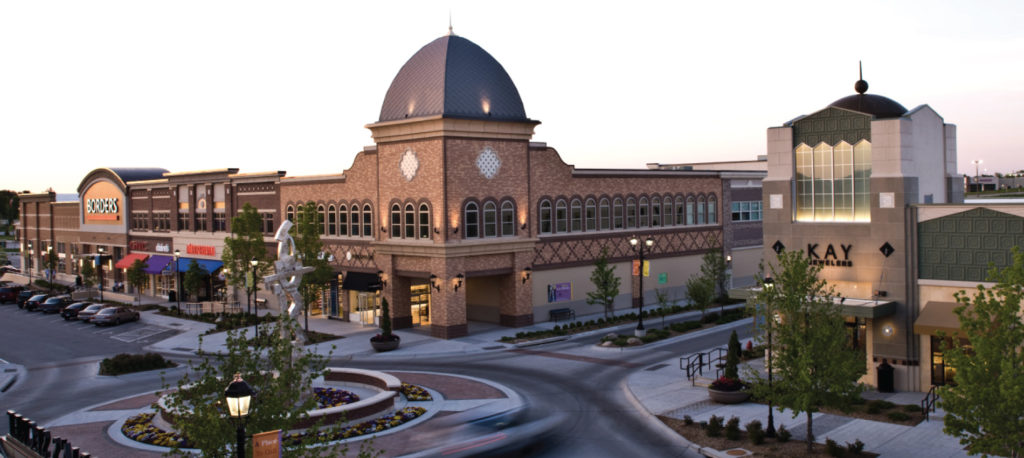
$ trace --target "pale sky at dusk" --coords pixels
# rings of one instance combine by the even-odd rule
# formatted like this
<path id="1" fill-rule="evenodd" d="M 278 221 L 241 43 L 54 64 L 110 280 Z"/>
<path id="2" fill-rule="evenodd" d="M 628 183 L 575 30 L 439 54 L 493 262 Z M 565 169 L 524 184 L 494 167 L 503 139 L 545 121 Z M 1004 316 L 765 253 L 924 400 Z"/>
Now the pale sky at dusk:
<path id="1" fill-rule="evenodd" d="M 248 172 L 286 170 L 289 176 L 342 172 L 372 139 L 364 125 L 376 121 L 388 86 L 406 60 L 424 45 L 447 32 L 449 10 L 456 33 L 480 45 L 502 64 L 520 91 L 528 117 L 542 122 L 533 138 L 557 149 L 566 162 L 584 168 L 644 168 L 646 163 L 752 159 L 765 152 L 765 129 L 823 108 L 833 101 L 853 93 L 860 59 L 872 93 L 890 97 L 910 109 L 926 103 L 958 128 L 959 171 L 973 175 L 975 158 L 991 173 L 1024 169 L 1024 1 L 936 2 L 623 2 L 479 1 L 345 2 L 340 1 L 0 1 L 0 154 L 4 165 L 0 189 L 73 193 L 86 173 L 97 167 L 163 167 L 175 172 L 232 167 Z"/>

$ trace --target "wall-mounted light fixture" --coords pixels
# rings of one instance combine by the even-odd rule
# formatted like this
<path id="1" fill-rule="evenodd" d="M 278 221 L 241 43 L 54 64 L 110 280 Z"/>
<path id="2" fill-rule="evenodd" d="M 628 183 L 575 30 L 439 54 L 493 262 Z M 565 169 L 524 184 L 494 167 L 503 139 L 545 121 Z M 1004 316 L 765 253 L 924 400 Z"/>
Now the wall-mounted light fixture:
<path id="1" fill-rule="evenodd" d="M 732 258 L 731 254 L 727 254 L 725 258 L 726 263 L 730 263 L 732 262 Z"/>
<path id="2" fill-rule="evenodd" d="M 377 273 L 378 277 L 380 280 L 382 286 L 386 286 L 387 282 L 387 276 L 384 272 L 379 270 Z"/>
<path id="3" fill-rule="evenodd" d="M 381 233 L 387 233 L 386 228 L 387 227 L 383 226 L 381 228 Z"/>
<path id="4" fill-rule="evenodd" d="M 887 297 L 887 291 L 883 290 L 878 290 L 875 292 L 875 296 L 878 297 Z"/>
<path id="5" fill-rule="evenodd" d="M 882 332 L 885 337 L 892 337 L 894 333 L 894 328 L 891 324 L 887 324 L 882 327 Z"/>
<path id="6" fill-rule="evenodd" d="M 454 291 L 458 292 L 458 289 L 462 286 L 465 276 L 461 273 L 457 275 L 456 276 L 454 280 Z"/>
<path id="7" fill-rule="evenodd" d="M 520 228 L 522 229 L 520 230 L 525 230 L 527 226 L 526 225 L 524 222 L 523 224 L 521 224 Z"/>
<path id="8" fill-rule="evenodd" d="M 433 229 L 433 231 L 435 234 L 439 234 L 440 233 L 439 228 L 435 226 Z"/>
<path id="9" fill-rule="evenodd" d="M 453 233 L 457 234 L 459 230 L 459 227 L 457 226 L 456 225 L 453 229 Z"/>
<path id="10" fill-rule="evenodd" d="M 438 292 L 440 292 L 440 288 L 437 275 L 431 274 L 429 278 L 430 285 L 434 287 Z"/>
<path id="11" fill-rule="evenodd" d="M 530 279 L 532 271 L 531 267 L 528 266 L 523 269 L 522 276 L 522 283 L 524 284 Z"/>

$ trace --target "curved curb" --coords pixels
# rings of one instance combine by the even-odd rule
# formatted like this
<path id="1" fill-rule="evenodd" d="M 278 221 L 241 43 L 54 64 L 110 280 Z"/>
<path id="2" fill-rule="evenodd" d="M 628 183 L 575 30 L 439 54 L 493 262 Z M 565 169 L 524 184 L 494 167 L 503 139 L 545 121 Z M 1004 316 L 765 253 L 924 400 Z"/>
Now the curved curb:
<path id="1" fill-rule="evenodd" d="M 644 406 L 636 397 L 629 386 L 628 377 L 620 383 L 620 387 L 626 395 L 627 400 L 634 405 L 637 411 L 646 417 L 649 425 L 666 439 L 681 448 L 690 450 L 701 455 L 714 457 L 721 456 L 719 450 L 704 447 L 692 442 L 675 431 L 661 421 Z"/>

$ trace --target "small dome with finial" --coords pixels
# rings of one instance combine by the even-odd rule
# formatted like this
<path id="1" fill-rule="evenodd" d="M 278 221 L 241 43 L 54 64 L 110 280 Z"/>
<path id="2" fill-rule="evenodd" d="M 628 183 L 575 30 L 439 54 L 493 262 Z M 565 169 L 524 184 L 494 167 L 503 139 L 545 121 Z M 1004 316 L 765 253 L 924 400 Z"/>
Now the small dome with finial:
<path id="1" fill-rule="evenodd" d="M 862 66 L 860 66 L 860 78 L 855 84 L 855 90 L 857 94 L 845 97 L 836 101 L 829 105 L 831 107 L 836 107 L 869 114 L 877 119 L 892 118 L 899 117 L 906 113 L 907 109 L 896 101 L 883 96 L 871 94 L 865 94 L 868 89 L 868 84 L 863 78 Z"/>

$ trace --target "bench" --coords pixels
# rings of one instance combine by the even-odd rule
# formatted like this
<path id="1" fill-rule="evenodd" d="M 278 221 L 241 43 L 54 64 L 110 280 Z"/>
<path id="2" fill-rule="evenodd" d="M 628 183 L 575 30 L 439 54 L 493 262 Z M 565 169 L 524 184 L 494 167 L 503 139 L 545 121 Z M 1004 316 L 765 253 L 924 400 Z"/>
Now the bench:
<path id="1" fill-rule="evenodd" d="M 557 309 L 553 309 L 549 311 L 549 317 L 550 321 L 569 320 L 575 320 L 575 313 L 573 309 L 567 308 L 561 308 Z"/>

